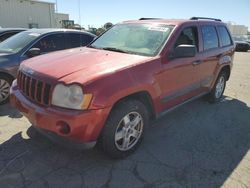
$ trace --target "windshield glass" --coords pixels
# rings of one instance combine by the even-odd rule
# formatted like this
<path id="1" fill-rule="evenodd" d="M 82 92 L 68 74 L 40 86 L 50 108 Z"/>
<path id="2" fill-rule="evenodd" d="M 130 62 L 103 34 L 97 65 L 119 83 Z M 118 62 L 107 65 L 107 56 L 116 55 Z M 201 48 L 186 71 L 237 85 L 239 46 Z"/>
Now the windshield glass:
<path id="1" fill-rule="evenodd" d="M 153 25 L 131 24 L 119 24 L 121 25 L 116 25 L 109 30 L 101 36 L 88 47 L 90 47 L 103 49 L 120 52 L 127 53 L 142 55 L 151 56 L 155 56 L 160 51 L 162 47 L 169 35 L 173 27 L 168 25 Z"/>
<path id="2" fill-rule="evenodd" d="M 37 38 L 37 37 L 41 35 L 39 33 L 27 32 L 22 32 L 18 34 L 13 36 L 6 40 L 1 43 L 0 44 L 0 52 L 11 53 L 16 53 L 20 51 L 21 50 L 32 41 Z"/>

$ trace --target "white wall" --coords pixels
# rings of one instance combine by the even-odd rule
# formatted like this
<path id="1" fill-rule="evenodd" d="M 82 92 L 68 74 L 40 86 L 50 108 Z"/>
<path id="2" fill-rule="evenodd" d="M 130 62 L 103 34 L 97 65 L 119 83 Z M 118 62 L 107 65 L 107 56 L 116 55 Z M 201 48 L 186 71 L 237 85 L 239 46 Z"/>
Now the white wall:
<path id="1" fill-rule="evenodd" d="M 50 3 L 46 3 L 37 1 L 29 0 L 0 0 L 0 26 L 3 27 L 19 27 L 28 28 L 30 23 L 38 24 L 39 29 L 40 28 L 44 28 L 55 27 L 54 9 L 54 4 Z"/>
<path id="2" fill-rule="evenodd" d="M 229 22 L 227 25 L 229 29 L 233 36 L 234 35 L 247 35 L 248 31 L 248 27 L 243 25 L 239 25 Z"/>

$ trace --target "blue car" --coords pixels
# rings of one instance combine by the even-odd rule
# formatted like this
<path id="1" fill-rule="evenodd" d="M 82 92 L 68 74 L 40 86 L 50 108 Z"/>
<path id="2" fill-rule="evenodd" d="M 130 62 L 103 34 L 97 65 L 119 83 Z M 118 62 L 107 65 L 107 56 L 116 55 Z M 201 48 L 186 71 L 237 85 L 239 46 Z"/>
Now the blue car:
<path id="1" fill-rule="evenodd" d="M 67 49 L 79 47 L 88 45 L 96 36 L 90 33 L 82 31 L 75 30 L 57 29 L 31 29 L 17 34 L 0 43 L 0 105 L 6 103 L 9 98 L 9 90 L 12 82 L 16 77 L 19 66 L 22 61 L 32 57 L 51 52 Z"/>

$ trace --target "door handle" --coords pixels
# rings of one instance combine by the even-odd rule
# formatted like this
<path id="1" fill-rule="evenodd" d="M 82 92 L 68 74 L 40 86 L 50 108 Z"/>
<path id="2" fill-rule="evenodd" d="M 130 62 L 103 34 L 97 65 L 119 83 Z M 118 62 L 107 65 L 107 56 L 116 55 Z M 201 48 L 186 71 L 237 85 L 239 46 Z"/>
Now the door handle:
<path id="1" fill-rule="evenodd" d="M 195 66 L 198 65 L 202 63 L 202 61 L 198 60 L 196 62 L 195 60 L 192 64 Z"/>

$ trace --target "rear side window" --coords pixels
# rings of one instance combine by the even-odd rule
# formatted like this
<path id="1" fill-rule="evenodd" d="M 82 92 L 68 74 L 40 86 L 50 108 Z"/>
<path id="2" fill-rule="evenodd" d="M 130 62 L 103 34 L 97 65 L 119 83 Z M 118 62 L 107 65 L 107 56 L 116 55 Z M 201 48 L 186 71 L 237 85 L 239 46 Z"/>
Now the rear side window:
<path id="1" fill-rule="evenodd" d="M 217 34 L 216 30 L 214 26 L 202 26 L 202 32 L 203 40 L 204 50 L 206 50 L 219 47 L 219 43 Z"/>
<path id="2" fill-rule="evenodd" d="M 72 48 L 74 48 L 88 45 L 93 39 L 94 37 L 91 36 L 86 34 L 72 33 L 67 33 L 66 35 L 65 33 L 66 39 L 66 47 L 67 49 Z"/>
<path id="3" fill-rule="evenodd" d="M 227 29 L 226 28 L 225 26 L 219 26 L 218 29 L 219 34 L 222 44 L 222 46 L 228 46 L 232 44 L 232 41 Z"/>
<path id="4" fill-rule="evenodd" d="M 80 47 L 80 43 L 81 35 L 77 33 L 67 33 L 65 34 L 66 38 L 66 49 Z"/>
<path id="5" fill-rule="evenodd" d="M 93 41 L 94 37 L 90 35 L 84 34 L 82 34 L 81 37 L 81 46 L 85 46 L 89 44 L 89 43 Z"/>

